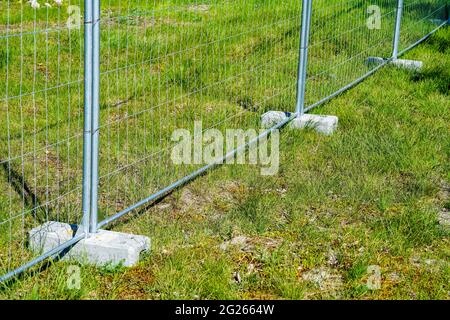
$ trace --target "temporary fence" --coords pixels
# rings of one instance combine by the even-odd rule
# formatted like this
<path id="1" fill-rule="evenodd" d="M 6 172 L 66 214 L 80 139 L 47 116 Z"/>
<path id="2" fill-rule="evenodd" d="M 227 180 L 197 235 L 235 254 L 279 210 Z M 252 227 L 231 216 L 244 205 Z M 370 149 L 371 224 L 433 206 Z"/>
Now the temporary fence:
<path id="1" fill-rule="evenodd" d="M 0 250 L 0 281 L 5 281 L 49 258 L 54 258 L 77 242 L 131 212 L 140 210 L 196 177 L 297 117 L 357 84 L 423 41 L 448 23 L 448 1 L 444 0 L 301 0 L 192 1 L 188 0 L 115 0 L 93 1 L 55 0 L 45 4 L 35 0 L 27 1 L 0 1 L 0 88 L 1 138 Z M 171 156 L 174 144 L 172 134 L 177 129 L 193 130 L 200 123 L 200 133 L 209 130 L 260 128 L 260 116 L 270 110 L 285 111 L 288 117 L 254 138 L 238 144 L 212 164 L 205 164 L 194 156 L 191 163 L 175 164 Z M 74 224 L 73 238 L 36 254 L 27 247 L 27 234 L 31 229 L 51 221 Z M 370 57 L 385 57 L 379 64 L 368 63 Z"/>

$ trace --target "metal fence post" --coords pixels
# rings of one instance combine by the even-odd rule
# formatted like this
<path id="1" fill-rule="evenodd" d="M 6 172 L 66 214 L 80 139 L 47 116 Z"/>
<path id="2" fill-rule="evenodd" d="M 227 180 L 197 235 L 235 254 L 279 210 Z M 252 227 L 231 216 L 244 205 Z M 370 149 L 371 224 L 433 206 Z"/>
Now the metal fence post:
<path id="1" fill-rule="evenodd" d="M 304 113 L 305 101 L 306 80 L 307 72 L 308 48 L 312 10 L 312 0 L 303 0 L 302 7 L 302 24 L 300 44 L 299 61 L 298 67 L 297 88 L 297 97 L 296 112 L 299 117 Z"/>
<path id="2" fill-rule="evenodd" d="M 91 204 L 91 144 L 92 140 L 91 133 L 92 119 L 91 121 L 92 111 L 92 29 L 92 1 L 88 0 L 84 0 L 84 123 L 83 146 L 83 171 L 82 194 L 82 209 L 83 215 L 80 230 L 84 232 L 86 237 L 89 233 L 90 216 Z"/>
<path id="3" fill-rule="evenodd" d="M 99 114 L 100 106 L 99 108 L 100 92 L 99 94 L 100 86 L 100 0 L 93 0 L 93 36 L 92 61 L 93 65 L 92 72 L 92 139 L 91 164 L 92 162 L 91 171 L 91 197 L 90 228 L 91 233 L 97 233 L 98 215 L 98 168 L 99 146 Z"/>
<path id="4" fill-rule="evenodd" d="M 392 57 L 394 61 L 398 58 L 399 46 L 401 27 L 401 22 L 403 11 L 403 0 L 398 0 L 397 12 L 396 19 L 395 32 L 394 36 L 393 49 L 393 53 Z"/>

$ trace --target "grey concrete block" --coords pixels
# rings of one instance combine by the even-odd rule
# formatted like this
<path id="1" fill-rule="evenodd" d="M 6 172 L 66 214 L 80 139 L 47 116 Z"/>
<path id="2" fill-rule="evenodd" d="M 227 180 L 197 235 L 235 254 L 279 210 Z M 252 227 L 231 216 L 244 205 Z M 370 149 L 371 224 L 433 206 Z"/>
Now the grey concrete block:
<path id="1" fill-rule="evenodd" d="M 406 69 L 416 71 L 420 70 L 423 66 L 423 62 L 422 61 L 408 60 L 400 59 L 399 59 L 392 61 L 391 64 L 397 67 Z"/>
<path id="2" fill-rule="evenodd" d="M 100 266 L 105 265 L 116 265 L 121 264 L 128 267 L 138 263 L 141 252 L 150 250 L 150 240 L 148 237 L 104 230 L 99 230 L 99 232 L 91 235 L 87 238 L 82 240 L 76 244 L 64 255 L 63 260 L 74 260 L 83 263 Z M 36 228 L 29 232 L 29 245 L 31 250 L 37 253 L 49 250 L 71 239 L 74 233 L 74 228 L 67 224 L 55 222 L 48 222 Z"/>
<path id="3" fill-rule="evenodd" d="M 269 111 L 261 116 L 261 124 L 263 128 L 270 128 L 287 119 L 291 114 L 287 112 L 279 111 Z"/>
<path id="4" fill-rule="evenodd" d="M 337 129 L 338 123 L 338 117 L 334 116 L 326 116 L 309 114 L 305 114 L 293 120 L 290 125 L 291 127 L 296 129 L 311 128 L 315 129 L 318 132 L 326 135 L 330 135 Z"/>
<path id="5" fill-rule="evenodd" d="M 390 64 L 400 68 L 416 71 L 420 70 L 423 66 L 423 62 L 422 61 L 410 60 L 401 59 L 397 59 L 392 61 L 391 60 Z M 370 57 L 368 58 L 367 59 L 367 64 L 370 65 L 374 64 L 377 65 L 387 61 L 386 59 L 379 57 Z"/>
<path id="6" fill-rule="evenodd" d="M 29 231 L 29 246 L 32 251 L 36 253 L 41 253 L 46 252 L 68 241 L 73 238 L 74 234 L 74 228 L 70 225 L 65 223 L 55 222 L 50 221 L 43 224 Z"/>

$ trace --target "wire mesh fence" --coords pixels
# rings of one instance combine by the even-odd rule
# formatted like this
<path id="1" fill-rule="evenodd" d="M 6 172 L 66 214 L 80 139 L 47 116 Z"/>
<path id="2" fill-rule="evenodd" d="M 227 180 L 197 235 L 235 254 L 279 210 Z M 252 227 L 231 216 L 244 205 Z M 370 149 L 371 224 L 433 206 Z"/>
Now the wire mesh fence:
<path id="1" fill-rule="evenodd" d="M 310 108 L 320 103 L 348 85 L 366 75 L 376 68 L 376 65 L 367 63 L 368 57 L 390 57 L 392 53 L 393 33 L 396 17 L 396 0 L 352 1 L 333 1 L 319 0 L 312 2 L 314 6 L 312 12 L 310 41 L 308 59 L 308 76 L 306 86 L 306 105 Z"/>
<path id="2" fill-rule="evenodd" d="M 0 1 L 0 73 L 1 135 L 0 250 L 0 275 L 5 280 L 65 248 L 87 235 L 87 223 L 93 232 L 132 211 L 137 210 L 204 171 L 211 167 L 194 157 L 190 163 L 175 164 L 170 156 L 175 143 L 172 136 L 176 129 L 195 131 L 260 128 L 260 116 L 268 110 L 295 112 L 302 92 L 296 92 L 302 75 L 298 73 L 299 58 L 307 56 L 304 99 L 305 112 L 315 107 L 376 71 L 381 66 L 367 63 L 369 56 L 391 58 L 399 4 L 398 0 L 303 0 L 198 1 L 186 0 L 104 0 L 99 11 L 99 1 L 56 1 L 46 4 L 33 0 L 29 2 Z M 400 51 L 407 50 L 448 21 L 448 2 L 443 0 L 404 1 L 400 33 Z M 55 250 L 32 254 L 27 247 L 27 231 L 50 220 L 84 226 L 84 232 Z M 301 44 L 305 26 L 309 26 L 309 44 L 306 51 Z M 241 141 L 227 152 L 242 147 L 249 141 Z"/>
<path id="3" fill-rule="evenodd" d="M 428 35 L 439 27 L 446 24 L 449 18 L 449 2 L 445 0 L 426 0 L 422 1 L 416 0 L 405 0 L 403 4 L 403 9 L 401 25 L 401 35 L 399 43 L 399 50 L 403 51 L 407 50 L 414 45 L 424 37 Z"/>
<path id="4" fill-rule="evenodd" d="M 282 109 L 295 103 L 295 82 L 299 40 L 301 1 L 260 1 L 178 1 L 156 6 L 140 1 L 105 4 L 102 19 L 102 65 L 101 77 L 102 101 L 100 135 L 101 146 L 99 192 L 99 215 L 106 218 L 127 209 L 133 204 L 166 187 L 203 166 L 200 162 L 175 166 L 171 159 L 171 151 L 174 144 L 171 137 L 174 130 L 180 128 L 193 130 L 195 121 L 201 121 L 203 131 L 210 129 L 223 131 L 227 128 L 246 128 L 259 126 L 259 118 L 262 112 L 275 106 Z"/>
<path id="5" fill-rule="evenodd" d="M 0 140 L 0 274 L 4 274 L 20 266 L 36 257 L 27 248 L 27 231 L 47 221 L 62 221 L 70 223 L 78 223 L 81 216 L 81 196 L 83 117 L 83 31 L 80 26 L 72 28 L 67 27 L 67 7 L 58 6 L 35 9 L 29 3 L 14 1 L 0 1 L 0 8 Z M 71 1 L 75 5 L 82 6 L 81 1 Z"/>

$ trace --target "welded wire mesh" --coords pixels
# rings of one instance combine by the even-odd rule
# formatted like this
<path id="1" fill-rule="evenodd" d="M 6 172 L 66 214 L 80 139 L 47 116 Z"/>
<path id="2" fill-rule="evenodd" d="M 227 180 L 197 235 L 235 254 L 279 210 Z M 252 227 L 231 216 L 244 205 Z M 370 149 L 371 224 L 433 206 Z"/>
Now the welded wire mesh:
<path id="1" fill-rule="evenodd" d="M 388 58 L 392 55 L 393 33 L 396 16 L 397 0 L 345 0 L 340 1 L 332 0 L 315 0 L 313 4 L 311 23 L 311 31 L 308 62 L 308 74 L 306 92 L 306 106 L 310 106 L 330 96 L 342 88 L 367 74 L 378 66 L 368 63 L 368 57 L 381 57 Z"/>
<path id="2" fill-rule="evenodd" d="M 175 129 L 183 128 L 193 131 L 195 121 L 201 121 L 203 130 L 258 127 L 261 113 L 270 110 L 295 111 L 295 66 L 298 61 L 301 1 L 125 1 L 117 2 L 110 0 L 102 12 L 102 60 L 108 62 L 102 66 L 101 158 L 99 200 L 100 220 L 133 209 L 138 201 L 152 194 L 157 194 L 167 186 L 187 176 L 206 164 L 195 162 L 180 166 L 174 165 L 170 156 L 174 144 L 170 138 Z M 308 109 L 317 105 L 378 69 L 379 65 L 368 62 L 370 57 L 391 58 L 398 5 L 398 0 L 350 1 L 318 0 L 313 2 L 306 95 L 306 105 Z M 412 19 L 419 25 L 431 17 L 442 16 L 445 6 L 442 1 L 422 1 L 423 9 Z M 435 29 L 422 27 L 410 38 L 421 37 Z M 407 14 L 414 7 L 407 2 Z"/>
<path id="3" fill-rule="evenodd" d="M 395 26 L 399 1 L 395 0 L 314 0 L 313 4 L 310 41 L 308 60 L 308 74 L 306 88 L 306 103 L 307 109 L 315 106 L 335 95 L 348 85 L 358 81 L 380 67 L 379 63 L 370 63 L 370 58 L 378 57 L 386 59 L 392 57 Z M 448 1 L 444 0 L 406 0 L 403 4 L 403 13 L 401 17 L 400 42 L 400 51 L 409 48 L 437 28 L 443 25 L 448 18 Z"/>
<path id="4" fill-rule="evenodd" d="M 405 50 L 411 46 L 441 25 L 446 23 L 449 17 L 449 6 L 450 4 L 448 0 L 405 0 L 403 9 L 399 50 Z"/>
<path id="5" fill-rule="evenodd" d="M 35 256 L 27 247 L 27 231 L 48 221 L 57 221 L 73 223 L 79 223 L 81 211 L 82 143 L 83 128 L 82 124 L 83 98 L 83 34 L 81 26 L 74 24 L 68 29 L 69 5 L 75 5 L 81 9 L 82 1 L 72 1 L 61 6 L 51 1 L 51 7 L 23 1 L 0 1 L 0 182 L 0 276 L 24 264 Z"/>
<path id="6" fill-rule="evenodd" d="M 111 1 L 104 2 L 102 13 L 101 56 L 102 64 L 101 77 L 102 99 L 100 141 L 100 157 L 99 220 L 123 210 L 205 165 L 204 162 L 192 160 L 192 164 L 174 165 L 171 158 L 173 143 L 171 136 L 175 129 L 186 129 L 194 133 L 194 121 L 201 121 L 203 131 L 213 128 L 225 133 L 226 128 L 260 128 L 259 118 L 263 111 L 288 109 L 295 105 L 296 66 L 298 61 L 298 53 L 301 13 L 301 1 L 291 0 L 281 2 L 276 0 L 228 1 Z"/>

